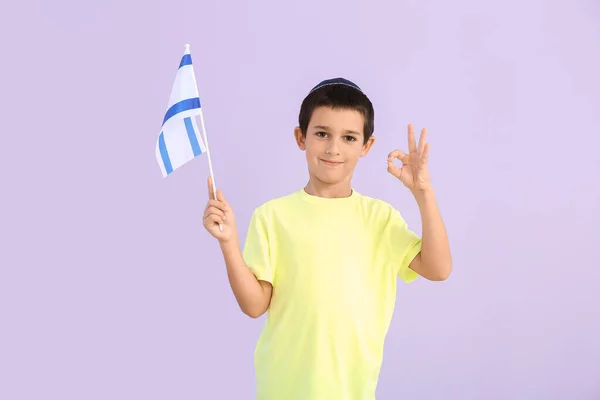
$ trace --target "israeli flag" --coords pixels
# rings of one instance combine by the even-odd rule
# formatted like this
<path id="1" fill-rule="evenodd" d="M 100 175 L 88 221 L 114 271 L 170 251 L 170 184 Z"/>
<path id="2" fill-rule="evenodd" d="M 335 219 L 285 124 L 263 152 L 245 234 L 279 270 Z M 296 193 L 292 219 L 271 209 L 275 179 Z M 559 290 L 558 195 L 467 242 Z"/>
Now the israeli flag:
<path id="1" fill-rule="evenodd" d="M 206 148 L 196 121 L 196 117 L 202 118 L 202 111 L 189 46 L 186 45 L 184 54 L 181 60 L 172 89 L 167 111 L 164 117 L 161 130 L 156 145 L 156 157 L 164 178 L 175 170 L 196 157 L 206 152 Z"/>

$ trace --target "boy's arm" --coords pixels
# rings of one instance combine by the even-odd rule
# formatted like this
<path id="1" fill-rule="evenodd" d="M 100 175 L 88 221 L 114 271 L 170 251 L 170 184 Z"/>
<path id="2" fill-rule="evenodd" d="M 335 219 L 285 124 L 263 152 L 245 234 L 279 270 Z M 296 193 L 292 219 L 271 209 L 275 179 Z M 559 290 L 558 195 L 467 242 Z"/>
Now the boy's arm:
<path id="1" fill-rule="evenodd" d="M 388 172 L 400 180 L 413 194 L 419 207 L 422 221 L 422 237 L 421 250 L 408 267 L 427 279 L 434 280 L 444 280 L 450 275 L 452 268 L 452 263 L 449 243 L 445 227 L 441 217 L 431 184 L 428 166 L 429 143 L 426 142 L 427 129 L 423 129 L 417 145 L 412 124 L 408 125 L 408 143 L 409 155 L 399 150 L 395 150 L 388 155 Z M 394 158 L 402 160 L 402 167 L 397 167 L 393 162 Z"/>
<path id="2" fill-rule="evenodd" d="M 435 281 L 442 281 L 448 278 L 452 270 L 452 261 L 449 242 L 445 227 L 432 189 L 429 189 L 415 193 L 415 198 L 419 207 L 422 221 L 422 241 L 420 253 L 414 258 L 409 267 L 420 275 L 427 279 Z"/>
<path id="3" fill-rule="evenodd" d="M 257 318 L 263 315 L 267 310 L 270 303 L 272 291 L 272 286 L 269 282 L 258 280 L 249 268 L 244 260 L 238 239 L 228 242 L 220 243 L 226 266 L 229 282 L 235 297 L 242 311 L 247 315 L 253 318 Z"/>
<path id="4" fill-rule="evenodd" d="M 271 298 L 272 287 L 270 283 L 258 280 L 249 268 L 243 258 L 239 243 L 239 238 L 235 222 L 235 217 L 231 207 L 225 198 L 221 190 L 217 190 L 215 195 L 212 178 L 208 177 L 208 191 L 209 199 L 204 212 L 203 223 L 206 230 L 218 240 L 224 257 L 229 281 L 235 297 L 242 311 L 247 315 L 253 318 L 258 318 L 268 309 Z"/>

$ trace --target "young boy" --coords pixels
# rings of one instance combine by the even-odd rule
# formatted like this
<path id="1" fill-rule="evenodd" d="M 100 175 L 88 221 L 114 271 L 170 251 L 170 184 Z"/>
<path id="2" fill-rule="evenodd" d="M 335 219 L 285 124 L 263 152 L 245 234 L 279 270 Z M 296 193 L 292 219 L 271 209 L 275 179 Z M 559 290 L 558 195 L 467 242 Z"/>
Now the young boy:
<path id="1" fill-rule="evenodd" d="M 429 280 L 445 280 L 451 272 L 451 257 L 448 240 L 430 182 L 427 164 L 428 146 L 424 129 L 417 145 L 411 125 L 408 130 L 408 155 L 397 149 L 389 154 L 387 170 L 411 191 L 419 207 L 422 220 L 422 239 L 410 230 L 400 214 L 386 202 L 359 194 L 352 188 L 351 180 L 357 161 L 368 153 L 374 142 L 374 112 L 371 102 L 358 86 L 343 78 L 322 81 L 308 95 L 300 106 L 299 125 L 293 132 L 299 148 L 306 153 L 309 175 L 307 186 L 293 193 L 267 202 L 253 212 L 243 254 L 240 246 L 233 210 L 219 189 L 216 199 L 212 198 L 212 181 L 208 182 L 210 199 L 204 212 L 204 227 L 219 241 L 233 292 L 242 311 L 254 319 L 269 312 L 255 351 L 257 400 L 374 400 L 382 360 L 384 341 L 395 305 L 397 276 L 409 283 L 420 275 Z M 394 165 L 394 158 L 402 160 L 402 168 Z"/>

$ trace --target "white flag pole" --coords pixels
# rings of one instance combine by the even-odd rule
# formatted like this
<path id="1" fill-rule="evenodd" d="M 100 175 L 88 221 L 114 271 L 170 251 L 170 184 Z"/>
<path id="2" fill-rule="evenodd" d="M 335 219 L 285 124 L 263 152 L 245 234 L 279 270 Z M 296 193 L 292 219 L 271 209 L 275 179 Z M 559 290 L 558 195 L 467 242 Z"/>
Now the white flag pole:
<path id="1" fill-rule="evenodd" d="M 212 180 L 213 186 L 213 191 L 214 197 L 216 200 L 217 196 L 216 182 L 215 182 L 210 153 L 209 146 L 207 138 L 206 133 L 202 111 L 200 109 L 199 118 L 200 116 L 201 127 L 203 134 L 206 147 L 206 149 L 208 160 L 210 175 Z M 223 231 L 223 228 L 221 222 L 219 225 L 220 231 Z"/>
<path id="2" fill-rule="evenodd" d="M 216 182 L 215 182 L 210 152 L 203 116 L 202 110 L 200 107 L 199 114 L 200 119 L 202 134 L 203 132 L 204 142 L 206 147 L 206 151 L 208 159 L 209 169 L 212 182 L 213 186 L 213 190 L 214 198 L 217 199 L 217 195 Z M 190 50 L 190 45 L 186 43 L 185 47 L 186 53 L 190 53 L 189 48 Z M 223 227 L 222 224 L 219 224 L 220 231 L 223 231 Z"/>

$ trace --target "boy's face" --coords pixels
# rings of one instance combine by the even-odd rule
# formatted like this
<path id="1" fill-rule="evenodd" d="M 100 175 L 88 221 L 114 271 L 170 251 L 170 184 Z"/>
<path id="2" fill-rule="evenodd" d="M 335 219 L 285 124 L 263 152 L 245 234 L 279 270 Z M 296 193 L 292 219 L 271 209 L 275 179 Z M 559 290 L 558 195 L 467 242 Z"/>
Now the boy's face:
<path id="1" fill-rule="evenodd" d="M 305 151 L 310 175 L 327 184 L 335 184 L 343 182 L 349 182 L 359 158 L 367 154 L 375 139 L 372 135 L 364 144 L 364 118 L 358 111 L 339 109 L 333 109 L 329 107 L 319 107 L 314 110 L 306 132 L 306 138 L 302 134 L 299 127 L 295 129 L 295 135 L 299 148 Z"/>

